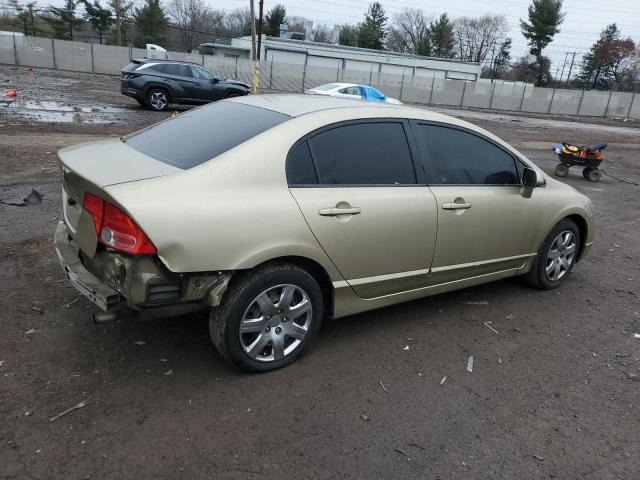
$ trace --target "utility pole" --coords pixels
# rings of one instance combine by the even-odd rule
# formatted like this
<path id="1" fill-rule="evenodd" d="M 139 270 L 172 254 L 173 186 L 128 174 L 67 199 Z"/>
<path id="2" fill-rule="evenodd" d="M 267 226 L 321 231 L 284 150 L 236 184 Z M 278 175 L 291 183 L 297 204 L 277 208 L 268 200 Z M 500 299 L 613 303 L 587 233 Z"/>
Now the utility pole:
<path id="1" fill-rule="evenodd" d="M 254 0 L 250 0 L 250 6 L 251 28 L 251 51 L 252 73 L 252 93 L 257 95 L 258 91 L 258 80 L 256 68 L 256 30 L 255 13 Z"/>
<path id="2" fill-rule="evenodd" d="M 574 64 L 575 56 L 578 53 L 576 52 L 572 52 L 572 58 L 569 69 L 568 75 L 566 80 L 565 85 L 568 85 L 571 75 L 572 69 Z"/>
<path id="3" fill-rule="evenodd" d="M 567 59 L 569 52 L 566 52 L 565 54 L 565 58 L 563 64 L 562 70 L 560 76 L 560 82 L 558 83 L 561 83 L 564 76 L 564 71 L 567 61 Z"/>
<path id="4" fill-rule="evenodd" d="M 257 59 L 261 61 L 261 40 L 262 34 L 263 18 L 263 14 L 264 0 L 259 0 L 259 13 L 258 17 L 257 36 Z"/>

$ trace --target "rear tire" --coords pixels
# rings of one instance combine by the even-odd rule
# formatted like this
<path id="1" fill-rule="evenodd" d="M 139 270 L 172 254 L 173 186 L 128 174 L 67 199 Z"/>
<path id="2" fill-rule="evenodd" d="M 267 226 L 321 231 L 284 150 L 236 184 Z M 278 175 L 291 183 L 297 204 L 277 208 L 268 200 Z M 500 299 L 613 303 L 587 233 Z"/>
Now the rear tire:
<path id="1" fill-rule="evenodd" d="M 166 111 L 170 104 L 170 99 L 169 95 L 166 90 L 159 88 L 153 88 L 148 91 L 146 98 L 146 104 L 149 109 L 156 111 Z"/>
<path id="2" fill-rule="evenodd" d="M 316 338 L 322 321 L 324 308 L 322 291 L 316 280 L 309 273 L 293 264 L 273 263 L 238 275 L 231 283 L 219 307 L 212 310 L 209 323 L 211 340 L 217 350 L 226 361 L 244 370 L 263 372 L 283 367 L 297 360 Z"/>
<path id="3" fill-rule="evenodd" d="M 559 163 L 556 167 L 555 171 L 555 175 L 559 177 L 565 177 L 567 176 L 569 171 L 569 167 L 563 163 Z"/>
<path id="4" fill-rule="evenodd" d="M 592 182 L 596 182 L 600 180 L 601 178 L 601 172 L 598 168 L 594 167 L 588 167 L 584 169 L 583 174 L 587 180 L 588 180 Z"/>
<path id="5" fill-rule="evenodd" d="M 530 271 L 523 277 L 526 282 L 537 288 L 545 290 L 557 288 L 570 274 L 578 257 L 581 242 L 579 229 L 571 219 L 563 219 L 549 233 L 536 256 Z"/>

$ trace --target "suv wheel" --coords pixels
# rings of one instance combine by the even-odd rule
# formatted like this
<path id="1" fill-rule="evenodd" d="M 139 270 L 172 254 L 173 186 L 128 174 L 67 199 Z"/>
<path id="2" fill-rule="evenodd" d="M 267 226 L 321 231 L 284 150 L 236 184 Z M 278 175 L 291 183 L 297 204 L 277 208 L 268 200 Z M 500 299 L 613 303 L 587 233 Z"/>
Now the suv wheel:
<path id="1" fill-rule="evenodd" d="M 240 275 L 229 287 L 220 307 L 213 309 L 210 318 L 210 333 L 213 344 L 224 359 L 243 369 L 251 371 L 270 371 L 287 365 L 299 358 L 317 336 L 323 318 L 323 297 L 320 287 L 314 278 L 304 270 L 292 264 L 272 264 Z"/>
<path id="2" fill-rule="evenodd" d="M 157 88 L 152 88 L 147 94 L 146 105 L 151 109 L 157 111 L 163 111 L 167 109 L 170 103 L 168 94 L 165 90 Z"/>
<path id="3" fill-rule="evenodd" d="M 524 278 L 531 285 L 541 289 L 554 289 L 569 276 L 577 259 L 580 242 L 580 234 L 576 224 L 572 220 L 564 219 L 549 233 L 537 255 L 531 269 Z"/>

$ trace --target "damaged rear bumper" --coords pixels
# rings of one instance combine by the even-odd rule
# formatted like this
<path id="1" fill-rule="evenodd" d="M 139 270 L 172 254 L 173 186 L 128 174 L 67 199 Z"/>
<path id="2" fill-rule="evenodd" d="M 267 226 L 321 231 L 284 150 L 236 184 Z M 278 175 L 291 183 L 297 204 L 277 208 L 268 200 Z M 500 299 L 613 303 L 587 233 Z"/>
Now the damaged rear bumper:
<path id="1" fill-rule="evenodd" d="M 106 312 L 117 310 L 121 307 L 122 300 L 119 292 L 97 278 L 84 267 L 80 259 L 78 248 L 70 242 L 67 228 L 63 222 L 59 222 L 54 238 L 54 243 L 58 259 L 72 285 L 82 294 L 101 309 Z"/>
<path id="2" fill-rule="evenodd" d="M 143 255 L 139 256 L 126 255 L 111 251 L 99 251 L 92 257 L 88 257 L 80 252 L 78 247 L 70 237 L 66 225 L 60 221 L 55 233 L 54 242 L 58 259 L 71 283 L 77 290 L 103 311 L 112 312 L 122 309 L 142 313 L 144 318 L 152 318 L 177 315 L 218 306 L 226 289 L 231 276 L 230 272 L 176 274 L 167 270 L 158 259 Z"/>

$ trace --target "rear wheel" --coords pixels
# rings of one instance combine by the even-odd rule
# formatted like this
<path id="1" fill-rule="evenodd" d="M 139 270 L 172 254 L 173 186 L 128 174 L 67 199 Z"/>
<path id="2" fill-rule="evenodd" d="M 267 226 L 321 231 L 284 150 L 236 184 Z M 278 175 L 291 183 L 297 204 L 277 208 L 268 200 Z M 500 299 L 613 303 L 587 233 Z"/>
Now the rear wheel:
<path id="1" fill-rule="evenodd" d="M 168 94 L 165 90 L 157 88 L 152 88 L 147 94 L 146 101 L 146 105 L 151 109 L 157 111 L 163 111 L 168 108 L 170 103 Z"/>
<path id="2" fill-rule="evenodd" d="M 560 177 L 564 177 L 568 176 L 569 168 L 566 164 L 560 163 L 556 166 L 555 173 L 555 175 Z"/>
<path id="3" fill-rule="evenodd" d="M 577 259 L 580 242 L 580 233 L 578 227 L 572 220 L 564 219 L 556 225 L 546 238 L 535 259 L 530 271 L 523 277 L 531 285 L 541 289 L 554 289 L 570 274 Z"/>
<path id="4" fill-rule="evenodd" d="M 228 289 L 220 307 L 213 310 L 210 317 L 210 333 L 213 344 L 225 360 L 243 369 L 251 371 L 267 371 L 283 367 L 295 361 L 308 347 L 317 335 L 323 317 L 323 297 L 320 287 L 314 278 L 304 270 L 292 264 L 271 264 L 241 275 Z"/>
<path id="5" fill-rule="evenodd" d="M 599 181 L 601 178 L 601 172 L 598 168 L 592 167 L 588 167 L 583 170 L 583 175 L 586 179 L 590 181 L 595 182 Z"/>

